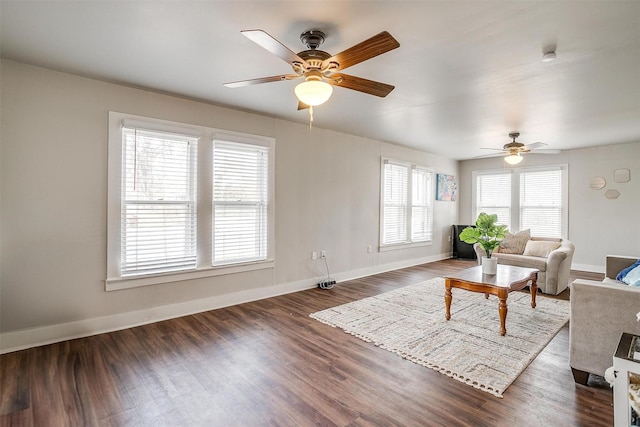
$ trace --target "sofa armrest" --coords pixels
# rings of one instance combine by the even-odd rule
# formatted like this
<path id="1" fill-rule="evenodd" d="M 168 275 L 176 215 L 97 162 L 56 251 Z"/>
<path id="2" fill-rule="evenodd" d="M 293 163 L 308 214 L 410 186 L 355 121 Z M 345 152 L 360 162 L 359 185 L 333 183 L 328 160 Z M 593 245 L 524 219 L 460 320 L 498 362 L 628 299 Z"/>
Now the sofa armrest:
<path id="1" fill-rule="evenodd" d="M 622 270 L 630 266 L 638 260 L 638 258 L 634 257 L 619 256 L 611 255 L 606 255 L 606 277 L 611 279 L 615 279 L 618 273 Z"/>
<path id="2" fill-rule="evenodd" d="M 486 257 L 486 251 L 481 247 L 479 243 L 475 243 L 473 246 L 475 252 L 477 257 L 478 264 L 480 265 L 482 262 L 482 257 Z"/>
<path id="3" fill-rule="evenodd" d="M 603 376 L 606 369 L 612 365 L 612 358 L 621 335 L 624 332 L 640 335 L 640 324 L 636 319 L 636 314 L 640 309 L 640 287 L 633 287 L 615 284 L 608 284 L 596 281 L 578 279 L 572 282 L 570 294 L 570 363 L 571 367 L 578 370 Z"/>
<path id="4" fill-rule="evenodd" d="M 570 249 L 566 247 L 561 246 L 550 253 L 547 259 L 546 265 L 547 264 L 546 268 L 547 274 L 556 277 L 559 268 L 561 263 L 569 256 Z"/>

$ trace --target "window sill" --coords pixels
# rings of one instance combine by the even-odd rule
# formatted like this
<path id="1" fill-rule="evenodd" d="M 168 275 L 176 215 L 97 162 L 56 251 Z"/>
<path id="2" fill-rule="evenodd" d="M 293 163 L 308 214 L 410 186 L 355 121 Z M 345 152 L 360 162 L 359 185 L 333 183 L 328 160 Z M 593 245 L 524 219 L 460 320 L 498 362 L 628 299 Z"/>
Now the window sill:
<path id="1" fill-rule="evenodd" d="M 413 248 L 420 247 L 432 246 L 432 240 L 428 241 L 421 242 L 401 243 L 397 244 L 381 245 L 378 250 L 381 252 Z"/>
<path id="2" fill-rule="evenodd" d="M 260 270 L 275 268 L 275 260 L 269 260 L 267 261 L 254 263 L 242 264 L 228 266 L 203 268 L 189 271 L 181 271 L 168 273 L 120 278 L 113 278 L 105 280 L 105 291 L 114 291 L 139 287 L 197 279 Z"/>

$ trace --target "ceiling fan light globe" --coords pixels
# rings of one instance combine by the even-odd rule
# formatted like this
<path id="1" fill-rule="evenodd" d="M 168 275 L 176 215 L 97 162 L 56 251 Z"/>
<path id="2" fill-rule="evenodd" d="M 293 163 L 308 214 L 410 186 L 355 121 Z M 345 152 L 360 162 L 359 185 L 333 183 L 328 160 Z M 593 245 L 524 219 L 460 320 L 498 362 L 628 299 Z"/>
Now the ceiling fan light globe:
<path id="1" fill-rule="evenodd" d="M 511 165 L 515 165 L 520 163 L 523 159 L 520 155 L 519 153 L 515 154 L 512 154 L 508 156 L 505 157 L 504 160 L 507 163 Z"/>
<path id="2" fill-rule="evenodd" d="M 329 84 L 323 81 L 313 80 L 308 80 L 297 85 L 294 90 L 296 96 L 300 102 L 310 106 L 316 106 L 325 103 L 331 96 L 334 88 Z"/>

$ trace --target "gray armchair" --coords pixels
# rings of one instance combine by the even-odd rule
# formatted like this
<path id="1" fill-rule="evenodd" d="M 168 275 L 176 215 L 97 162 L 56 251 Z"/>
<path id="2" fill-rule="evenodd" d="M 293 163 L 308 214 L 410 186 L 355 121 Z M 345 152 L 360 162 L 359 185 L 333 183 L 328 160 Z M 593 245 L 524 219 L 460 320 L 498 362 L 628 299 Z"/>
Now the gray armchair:
<path id="1" fill-rule="evenodd" d="M 572 282 L 570 290 L 570 364 L 575 382 L 583 385 L 587 385 L 589 374 L 604 376 L 605 370 L 613 364 L 613 357 L 621 335 L 624 332 L 640 335 L 640 323 L 636 319 L 636 315 L 640 310 L 640 287 L 629 286 L 615 280 L 616 275 L 623 269 L 633 264 L 638 258 L 614 256 L 606 256 L 606 276 L 603 282 L 578 279 Z"/>
<path id="2" fill-rule="evenodd" d="M 546 257 L 540 257 L 515 254 L 509 254 L 494 252 L 493 256 L 497 257 L 499 264 L 509 265 L 530 268 L 536 268 L 539 270 L 537 284 L 540 292 L 552 295 L 557 295 L 566 289 L 569 283 L 569 278 L 572 260 L 575 249 L 573 243 L 567 240 L 559 239 L 535 237 L 531 237 L 531 241 L 551 241 L 560 243 L 560 247 L 554 250 Z M 481 263 L 481 258 L 487 254 L 477 243 L 473 245 L 478 258 L 478 263 Z"/>

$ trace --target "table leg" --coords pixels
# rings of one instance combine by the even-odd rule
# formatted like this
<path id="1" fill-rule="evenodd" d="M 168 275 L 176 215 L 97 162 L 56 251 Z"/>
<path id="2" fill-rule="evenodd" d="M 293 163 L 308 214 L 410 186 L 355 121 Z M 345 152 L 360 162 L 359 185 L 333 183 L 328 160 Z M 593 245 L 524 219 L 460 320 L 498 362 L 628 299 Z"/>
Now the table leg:
<path id="1" fill-rule="evenodd" d="M 446 320 L 450 320 L 450 308 L 452 299 L 451 286 L 451 285 L 448 279 L 446 280 L 445 281 L 445 316 Z"/>
<path id="2" fill-rule="evenodd" d="M 507 335 L 506 334 L 506 326 L 507 306 L 506 301 L 507 297 L 505 296 L 499 296 L 499 306 L 500 326 L 500 330 L 501 336 Z"/>
<path id="3" fill-rule="evenodd" d="M 537 285 L 536 279 L 533 279 L 530 286 L 531 300 L 531 307 L 534 308 L 536 307 L 536 297 L 538 288 Z"/>

